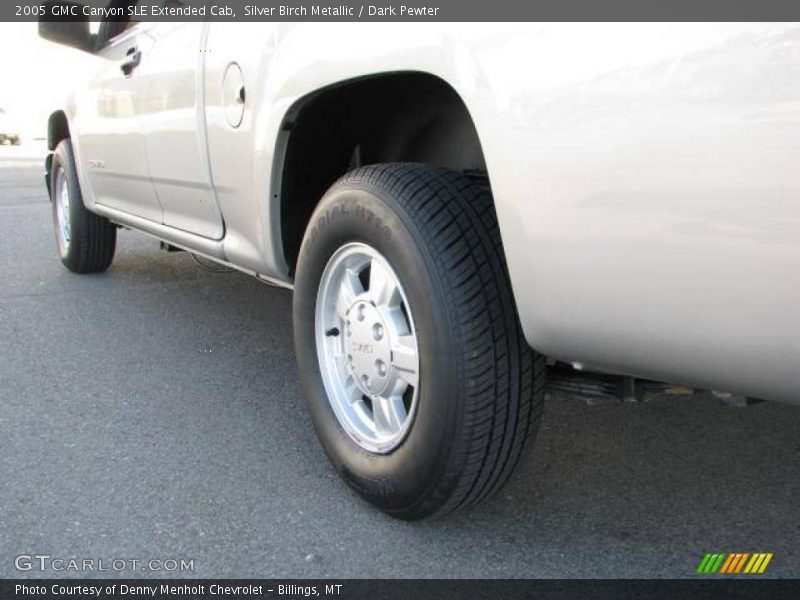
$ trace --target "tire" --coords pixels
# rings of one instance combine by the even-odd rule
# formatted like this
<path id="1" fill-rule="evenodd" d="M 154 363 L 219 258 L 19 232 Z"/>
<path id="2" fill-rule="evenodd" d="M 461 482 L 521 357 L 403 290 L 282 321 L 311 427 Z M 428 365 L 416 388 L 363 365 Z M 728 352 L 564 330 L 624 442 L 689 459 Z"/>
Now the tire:
<path id="1" fill-rule="evenodd" d="M 88 211 L 84 205 L 77 175 L 74 155 L 69 138 L 61 140 L 54 153 L 51 168 L 51 196 L 52 212 L 57 249 L 62 262 L 67 269 L 76 273 L 95 273 L 104 271 L 109 267 L 114 257 L 116 241 L 116 227 L 105 218 Z M 67 201 L 62 203 L 65 191 Z M 62 215 L 69 216 L 65 220 Z"/>
<path id="2" fill-rule="evenodd" d="M 542 412 L 545 375 L 545 359 L 530 348 L 523 337 L 508 276 L 491 193 L 485 181 L 445 169 L 415 164 L 382 164 L 354 169 L 331 187 L 315 209 L 301 247 L 295 281 L 294 305 L 295 343 L 301 379 L 317 435 L 330 461 L 348 484 L 367 501 L 395 517 L 411 520 L 441 515 L 473 505 L 493 495 L 506 482 L 535 436 Z M 337 334 L 327 321 L 333 298 L 349 298 L 348 294 L 337 295 L 329 281 L 342 260 L 342 281 L 361 282 L 363 291 L 344 313 L 345 302 L 338 303 L 334 316 L 355 327 L 358 323 L 349 319 L 392 312 L 417 341 L 417 378 L 395 367 L 399 354 L 391 350 L 389 370 L 398 377 L 416 381 L 409 404 L 403 391 L 406 431 L 388 447 L 376 447 L 369 435 L 340 416 L 348 411 L 344 399 L 362 407 L 351 414 L 373 414 L 377 432 L 384 401 L 378 393 L 368 402 L 368 390 L 352 389 L 363 370 L 350 358 L 369 344 L 349 342 L 362 333 L 354 329 Z M 397 279 L 400 310 L 373 308 L 372 273 L 377 263 L 381 282 L 390 271 Z M 363 283 L 361 267 L 347 267 L 369 263 L 367 283 Z M 347 357 L 335 357 L 340 342 Z M 369 352 L 382 353 L 380 341 Z M 329 343 L 334 359 L 327 359 Z M 387 321 L 387 339 L 393 326 Z M 358 299 L 367 299 L 363 309 Z"/>

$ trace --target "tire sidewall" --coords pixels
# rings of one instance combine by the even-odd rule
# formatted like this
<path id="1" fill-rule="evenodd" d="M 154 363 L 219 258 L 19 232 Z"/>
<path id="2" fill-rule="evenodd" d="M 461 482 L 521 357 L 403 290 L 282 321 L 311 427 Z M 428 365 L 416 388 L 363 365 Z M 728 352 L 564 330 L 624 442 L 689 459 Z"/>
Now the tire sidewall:
<path id="1" fill-rule="evenodd" d="M 443 502 L 449 495 L 448 482 L 441 479 L 455 451 L 456 430 L 462 425 L 462 411 L 458 403 L 463 394 L 454 393 L 458 384 L 455 355 L 457 347 L 449 323 L 451 319 L 441 285 L 436 285 L 435 262 L 405 211 L 398 203 L 379 188 L 361 182 L 336 184 L 324 197 L 313 214 L 301 248 L 294 297 L 295 342 L 302 381 L 317 434 L 327 455 L 349 484 L 371 502 L 390 512 L 411 514 L 417 511 L 432 512 L 428 503 Z M 362 242 L 372 247 L 385 257 L 401 281 L 414 321 L 418 343 L 420 386 L 414 420 L 404 441 L 389 454 L 373 454 L 359 447 L 341 427 L 329 402 L 321 376 L 315 341 L 314 318 L 320 279 L 329 259 L 339 247 L 352 242 Z M 436 485 L 437 498 L 428 493 Z"/>

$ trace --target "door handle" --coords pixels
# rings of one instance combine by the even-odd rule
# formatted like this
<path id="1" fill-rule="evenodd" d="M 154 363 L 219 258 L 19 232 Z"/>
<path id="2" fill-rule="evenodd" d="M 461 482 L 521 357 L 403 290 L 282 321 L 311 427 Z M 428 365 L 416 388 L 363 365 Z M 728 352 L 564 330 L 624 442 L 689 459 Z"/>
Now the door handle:
<path id="1" fill-rule="evenodd" d="M 125 77 L 130 77 L 134 69 L 140 65 L 142 53 L 135 47 L 131 47 L 126 53 L 126 59 L 121 64 L 120 68 Z"/>

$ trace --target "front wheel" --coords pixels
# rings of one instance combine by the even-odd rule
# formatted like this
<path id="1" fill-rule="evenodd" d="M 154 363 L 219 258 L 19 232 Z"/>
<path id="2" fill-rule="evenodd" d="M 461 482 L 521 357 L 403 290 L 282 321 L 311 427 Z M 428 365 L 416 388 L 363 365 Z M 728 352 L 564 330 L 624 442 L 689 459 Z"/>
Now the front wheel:
<path id="1" fill-rule="evenodd" d="M 507 480 L 536 431 L 542 408 L 545 364 L 543 358 L 530 349 L 523 338 L 509 282 L 491 194 L 485 181 L 451 171 L 417 164 L 386 164 L 360 168 L 346 175 L 329 190 L 313 214 L 300 251 L 294 294 L 295 342 L 301 377 L 316 430 L 325 452 L 347 483 L 368 501 L 394 516 L 414 520 L 466 507 L 491 496 Z"/>
<path id="2" fill-rule="evenodd" d="M 65 267 L 76 273 L 94 273 L 106 270 L 113 260 L 116 242 L 116 227 L 105 218 L 91 212 L 84 206 L 71 143 L 68 138 L 61 141 L 54 151 L 51 169 L 51 180 L 50 184 L 52 212 L 57 248 L 61 260 Z"/>

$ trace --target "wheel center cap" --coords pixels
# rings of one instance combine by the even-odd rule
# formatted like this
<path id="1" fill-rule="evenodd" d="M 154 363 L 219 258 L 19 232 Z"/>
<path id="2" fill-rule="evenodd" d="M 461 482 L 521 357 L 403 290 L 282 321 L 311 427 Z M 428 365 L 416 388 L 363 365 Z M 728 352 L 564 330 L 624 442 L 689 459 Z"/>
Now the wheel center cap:
<path id="1" fill-rule="evenodd" d="M 386 324 L 378 309 L 367 301 L 357 301 L 348 309 L 345 327 L 345 346 L 349 366 L 352 371 L 356 384 L 363 393 L 371 397 L 382 394 L 388 384 L 391 358 L 391 348 Z"/>

